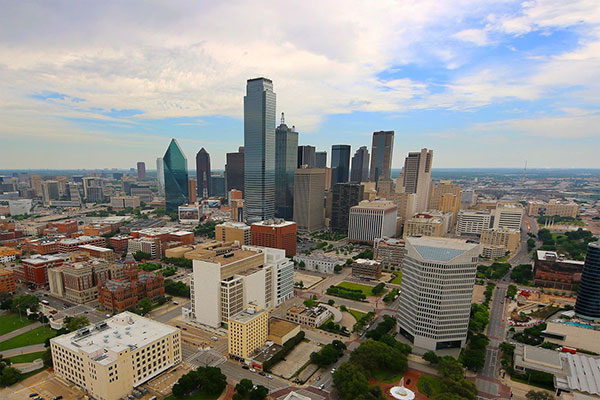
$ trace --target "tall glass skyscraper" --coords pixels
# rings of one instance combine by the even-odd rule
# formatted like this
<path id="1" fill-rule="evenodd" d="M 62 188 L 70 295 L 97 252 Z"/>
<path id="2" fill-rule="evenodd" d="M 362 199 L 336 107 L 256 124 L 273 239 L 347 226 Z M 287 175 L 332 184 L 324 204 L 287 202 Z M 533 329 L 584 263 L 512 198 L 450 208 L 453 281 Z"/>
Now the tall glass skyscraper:
<path id="1" fill-rule="evenodd" d="M 276 216 L 289 221 L 293 220 L 293 213 L 294 207 L 293 203 L 294 189 L 294 175 L 297 164 L 298 152 L 298 134 L 294 129 L 294 127 L 290 128 L 285 124 L 284 118 L 282 113 L 281 123 L 276 129 L 275 176 L 275 188 Z"/>
<path id="2" fill-rule="evenodd" d="M 332 157 L 331 161 L 332 177 L 332 185 L 335 185 L 337 183 L 344 183 L 348 182 L 349 177 L 350 161 L 350 157 L 351 145 L 332 145 Z"/>
<path id="3" fill-rule="evenodd" d="M 371 157 L 371 163 L 369 180 L 372 182 L 376 182 L 380 179 L 391 179 L 391 168 L 393 148 L 394 131 L 380 131 L 373 133 Z"/>
<path id="4" fill-rule="evenodd" d="M 600 242 L 589 243 L 577 296 L 575 311 L 576 315 L 582 318 L 591 320 L 600 321 Z"/>
<path id="5" fill-rule="evenodd" d="M 166 209 L 172 211 L 177 211 L 178 206 L 188 203 L 188 181 L 187 160 L 176 139 L 172 139 L 168 148 L 163 158 L 164 182 Z"/>
<path id="6" fill-rule="evenodd" d="M 164 163 L 162 158 L 159 156 L 156 160 L 157 170 L 157 182 L 158 190 L 160 197 L 164 196 Z"/>
<path id="7" fill-rule="evenodd" d="M 245 155 L 244 182 L 244 206 L 245 218 L 248 223 L 256 222 L 274 217 L 275 209 L 275 151 L 276 95 L 273 91 L 273 84 L 271 80 L 264 78 L 255 78 L 247 81 L 246 94 L 244 98 L 244 151 Z"/>
<path id="8" fill-rule="evenodd" d="M 213 192 L 211 182 L 211 177 L 210 156 L 208 152 L 202 147 L 201 150 L 196 154 L 196 158 L 197 192 L 199 198 L 201 199 L 205 197 L 205 189 L 206 191 L 206 197 L 213 196 Z"/>
<path id="9" fill-rule="evenodd" d="M 369 162 L 370 158 L 368 150 L 366 146 L 362 146 L 357 150 L 352 158 L 351 167 L 352 165 L 351 173 L 351 177 L 350 181 L 354 183 L 366 182 L 369 176 Z"/>
<path id="10" fill-rule="evenodd" d="M 319 151 L 315 153 L 316 161 L 315 169 L 316 168 L 326 168 L 327 166 L 327 152 L 325 151 Z"/>

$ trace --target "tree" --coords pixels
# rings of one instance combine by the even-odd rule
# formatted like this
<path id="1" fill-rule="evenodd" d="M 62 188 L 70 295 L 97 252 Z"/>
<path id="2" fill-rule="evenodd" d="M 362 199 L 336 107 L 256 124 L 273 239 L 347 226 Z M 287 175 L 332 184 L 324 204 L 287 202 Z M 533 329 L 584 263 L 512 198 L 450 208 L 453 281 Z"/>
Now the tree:
<path id="1" fill-rule="evenodd" d="M 335 303 L 336 302 L 332 299 L 330 299 L 329 298 L 328 303 L 329 306 L 333 306 Z"/>
<path id="2" fill-rule="evenodd" d="M 243 379 L 235 386 L 235 392 L 233 396 L 233 400 L 263 400 L 267 397 L 268 393 L 268 389 L 260 384 L 255 388 L 252 381 L 248 379 Z"/>
<path id="3" fill-rule="evenodd" d="M 223 374 L 219 368 L 213 367 L 208 367 L 204 369 L 202 376 L 202 390 L 206 393 L 210 395 L 216 396 L 222 393 L 225 388 L 227 384 L 227 377 Z"/>
<path id="4" fill-rule="evenodd" d="M 406 355 L 399 350 L 379 341 L 371 340 L 367 340 L 351 353 L 350 361 L 362 367 L 369 378 L 376 370 L 384 370 L 396 373 L 402 373 L 407 368 L 408 364 Z"/>
<path id="5" fill-rule="evenodd" d="M 335 273 L 339 273 L 343 268 L 341 265 L 337 264 L 334 267 L 334 271 Z"/>
<path id="6" fill-rule="evenodd" d="M 42 359 L 46 367 L 52 367 L 53 365 L 51 348 L 49 347 L 48 347 L 42 356 Z"/>
<path id="7" fill-rule="evenodd" d="M 2 373 L 0 376 L 0 385 L 4 387 L 10 386 L 16 383 L 20 380 L 21 376 L 21 374 L 16 368 L 10 367 L 7 367 L 3 368 Z"/>
<path id="8" fill-rule="evenodd" d="M 151 254 L 143 252 L 139 250 L 137 252 L 133 254 L 134 259 L 137 261 L 141 261 L 145 259 L 150 259 L 152 258 Z"/>
<path id="9" fill-rule="evenodd" d="M 65 317 L 66 327 L 66 328 L 69 332 L 73 332 L 84 327 L 89 325 L 90 324 L 88 318 L 85 316 L 77 316 L 75 317 Z"/>
<path id="10" fill-rule="evenodd" d="M 554 396 L 547 392 L 530 390 L 526 395 L 527 400 L 554 400 L 555 398 Z"/>
<path id="11" fill-rule="evenodd" d="M 5 310 L 9 310 L 12 308 L 13 300 L 12 296 L 7 293 L 3 292 L 1 293 L 0 294 L 0 309 Z"/>
<path id="12" fill-rule="evenodd" d="M 435 352 L 431 351 L 427 351 L 423 356 L 423 358 L 426 362 L 427 361 L 432 364 L 437 364 L 440 360 L 441 359 Z"/>
<path id="13" fill-rule="evenodd" d="M 39 299 L 35 296 L 27 294 L 18 296 L 13 299 L 12 306 L 14 311 L 25 312 L 28 308 L 31 311 L 35 311 L 38 309 Z"/>
<path id="14" fill-rule="evenodd" d="M 450 356 L 443 356 L 439 361 L 437 367 L 438 372 L 443 378 L 447 378 L 457 380 L 461 380 L 464 376 L 464 369 L 456 359 Z"/>
<path id="15" fill-rule="evenodd" d="M 152 310 L 152 303 L 149 297 L 146 297 L 139 301 L 137 306 L 140 311 L 142 315 L 146 315 L 148 313 Z"/>
<path id="16" fill-rule="evenodd" d="M 510 284 L 512 285 L 509 285 L 506 293 L 506 297 L 509 298 L 514 298 L 514 297 L 517 293 L 518 289 L 517 286 Z"/>

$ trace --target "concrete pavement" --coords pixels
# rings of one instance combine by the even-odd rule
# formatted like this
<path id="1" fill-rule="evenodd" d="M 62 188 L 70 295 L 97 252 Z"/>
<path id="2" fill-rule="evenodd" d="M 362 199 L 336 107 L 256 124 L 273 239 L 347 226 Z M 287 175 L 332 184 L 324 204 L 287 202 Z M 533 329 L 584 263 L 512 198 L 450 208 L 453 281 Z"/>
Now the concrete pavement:
<path id="1" fill-rule="evenodd" d="M 43 351 L 46 349 L 44 345 L 45 344 L 34 344 L 36 345 L 31 345 L 18 348 L 1 351 L 0 354 L 4 357 L 10 357 L 23 354 L 35 352 Z"/>

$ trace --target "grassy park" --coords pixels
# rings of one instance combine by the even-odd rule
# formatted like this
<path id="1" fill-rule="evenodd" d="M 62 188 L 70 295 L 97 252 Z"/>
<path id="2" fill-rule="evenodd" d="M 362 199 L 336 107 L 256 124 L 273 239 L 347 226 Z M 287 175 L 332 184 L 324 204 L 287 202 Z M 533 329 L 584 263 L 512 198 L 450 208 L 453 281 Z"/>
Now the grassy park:
<path id="1" fill-rule="evenodd" d="M 27 317 L 23 316 L 21 317 L 17 314 L 10 313 L 0 316 L 0 335 L 3 335 L 26 326 L 32 323 Z"/>
<path id="2" fill-rule="evenodd" d="M 28 353 L 24 354 L 10 357 L 9 359 L 13 364 L 24 363 L 28 363 L 32 362 L 37 359 L 41 358 L 45 351 L 42 351 L 38 352 Z"/>
<path id="3" fill-rule="evenodd" d="M 366 296 L 372 296 L 372 287 L 370 286 L 356 283 L 344 281 L 345 282 L 342 282 L 338 285 L 337 286 L 349 289 L 358 290 L 362 291 L 362 293 Z"/>
<path id="4" fill-rule="evenodd" d="M 0 343 L 0 351 L 22 347 L 37 344 L 43 344 L 47 338 L 52 338 L 56 335 L 56 331 L 45 325 L 32 330 L 7 340 Z"/>

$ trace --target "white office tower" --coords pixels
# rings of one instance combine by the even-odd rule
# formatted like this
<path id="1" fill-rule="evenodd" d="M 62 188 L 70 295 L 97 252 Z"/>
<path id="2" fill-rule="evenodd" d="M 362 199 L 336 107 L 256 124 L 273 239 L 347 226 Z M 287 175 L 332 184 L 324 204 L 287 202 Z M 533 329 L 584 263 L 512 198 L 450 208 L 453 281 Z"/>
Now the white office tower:
<path id="1" fill-rule="evenodd" d="M 182 310 L 184 317 L 190 318 L 201 324 L 216 328 L 226 323 L 231 316 L 241 312 L 249 302 L 268 310 L 293 296 L 293 263 L 285 257 L 285 250 L 252 246 L 242 246 L 242 248 L 217 256 L 193 260 L 193 270 L 191 284 L 191 308 Z"/>
<path id="2" fill-rule="evenodd" d="M 50 344 L 54 371 L 57 376 L 80 387 L 91 399 L 117 400 L 124 398 L 131 393 L 132 389 L 140 385 L 181 362 L 182 358 L 180 332 L 178 328 L 136 315 L 130 312 L 123 312 L 108 319 L 67 334 L 51 339 Z"/>
<path id="3" fill-rule="evenodd" d="M 401 182 L 396 182 L 401 184 L 400 192 L 412 194 L 416 194 L 415 205 L 415 212 L 421 212 L 426 211 L 428 206 L 431 182 L 431 172 L 433 156 L 433 150 L 423 149 L 419 152 L 410 152 L 405 159 L 404 167 L 401 173 Z"/>
<path id="4" fill-rule="evenodd" d="M 403 276 L 400 293 L 398 319 L 400 333 L 411 341 L 415 347 L 433 351 L 449 348 L 459 348 L 464 346 L 466 341 L 477 262 L 481 249 L 481 245 L 457 239 L 430 237 L 410 237 L 405 239 L 406 253 L 403 262 Z"/>
<path id="5" fill-rule="evenodd" d="M 521 204 L 511 203 L 500 203 L 500 201 L 492 212 L 493 224 L 494 229 L 506 228 L 521 231 L 521 224 L 524 212 L 524 208 Z"/>
<path id="6" fill-rule="evenodd" d="M 460 236 L 467 235 L 480 236 L 483 230 L 490 228 L 491 222 L 491 215 L 488 211 L 468 210 L 460 210 L 457 219 L 456 233 Z"/>
<path id="7" fill-rule="evenodd" d="M 364 200 L 357 205 L 350 208 L 349 219 L 348 237 L 350 241 L 365 242 L 369 242 L 373 243 L 375 239 L 395 236 L 397 220 L 397 205 L 391 201 L 382 200 L 368 201 Z"/>

